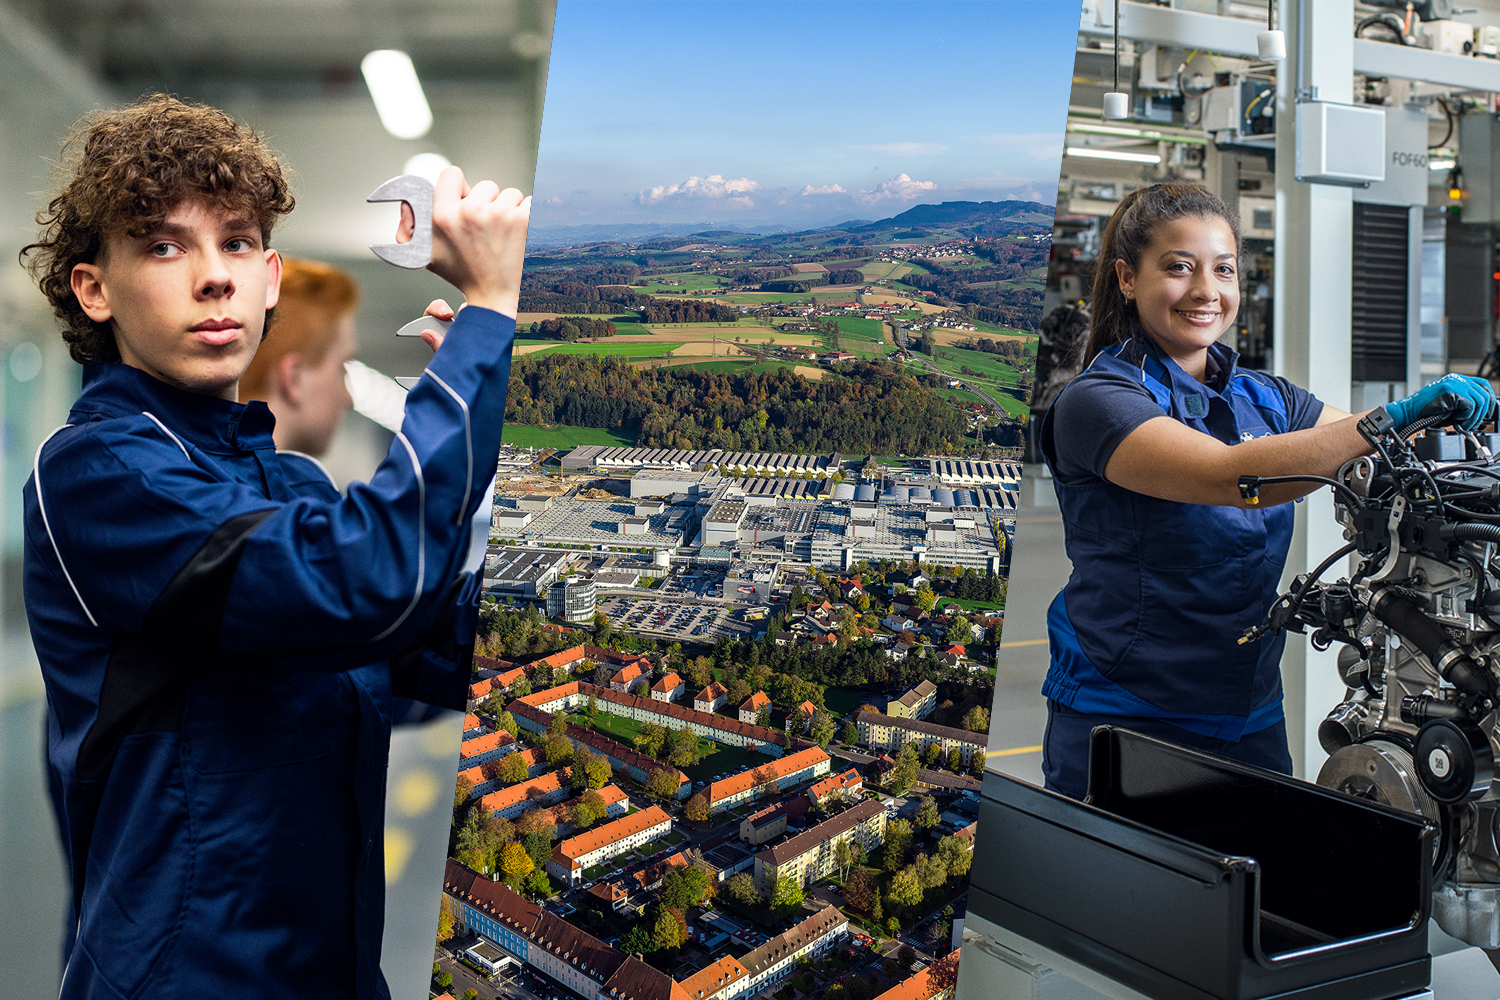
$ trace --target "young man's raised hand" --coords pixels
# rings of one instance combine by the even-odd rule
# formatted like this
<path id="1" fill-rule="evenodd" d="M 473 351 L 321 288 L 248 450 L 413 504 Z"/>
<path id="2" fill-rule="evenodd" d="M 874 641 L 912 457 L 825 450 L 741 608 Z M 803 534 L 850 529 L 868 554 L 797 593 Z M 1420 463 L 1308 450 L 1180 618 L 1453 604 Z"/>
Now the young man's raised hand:
<path id="1" fill-rule="evenodd" d="M 445 167 L 434 185 L 432 260 L 428 268 L 462 291 L 468 304 L 488 308 L 514 318 L 518 309 L 519 293 L 531 199 L 514 188 L 501 189 L 492 181 L 482 181 L 470 188 L 458 166 Z M 403 202 L 398 241 L 409 240 L 415 227 L 411 208 Z"/>

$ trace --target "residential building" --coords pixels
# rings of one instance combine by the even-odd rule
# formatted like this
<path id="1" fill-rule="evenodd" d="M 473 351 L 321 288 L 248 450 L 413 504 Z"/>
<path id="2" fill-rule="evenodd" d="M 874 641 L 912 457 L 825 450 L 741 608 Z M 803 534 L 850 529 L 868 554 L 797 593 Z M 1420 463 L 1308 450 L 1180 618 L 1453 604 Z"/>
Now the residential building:
<path id="1" fill-rule="evenodd" d="M 863 793 L 863 780 L 857 769 L 851 768 L 839 774 L 833 774 L 813 784 L 807 791 L 807 796 L 822 808 L 831 799 L 849 801 Z"/>
<path id="2" fill-rule="evenodd" d="M 646 676 L 646 672 L 640 663 L 630 663 L 615 673 L 610 681 L 610 689 L 621 693 L 631 693 L 634 688 L 641 686 Z"/>
<path id="3" fill-rule="evenodd" d="M 885 713 L 889 716 L 910 719 L 926 719 L 936 706 L 937 687 L 931 681 L 925 679 L 896 699 L 888 702 Z"/>
<path id="4" fill-rule="evenodd" d="M 919 751 L 924 752 L 929 744 L 937 743 L 945 755 L 955 747 L 959 748 L 964 766 L 969 766 L 975 752 L 983 754 L 987 744 L 987 734 L 937 725 L 928 722 L 885 715 L 863 709 L 854 716 L 861 744 L 872 749 L 893 754 L 907 743 L 916 743 Z"/>
<path id="5" fill-rule="evenodd" d="M 759 853 L 755 859 L 755 880 L 762 893 L 769 896 L 779 879 L 788 878 L 800 886 L 811 884 L 836 870 L 836 845 L 841 842 L 857 843 L 869 853 L 882 844 L 887 817 L 886 808 L 882 802 L 865 800 L 802 833 Z"/>
<path id="6" fill-rule="evenodd" d="M 564 840 L 555 847 L 547 865 L 548 873 L 572 887 L 581 883 L 583 870 L 671 832 L 672 819 L 656 805 L 645 810 L 626 816 Z"/>
<path id="7" fill-rule="evenodd" d="M 930 981 L 930 973 L 933 966 L 928 966 L 878 995 L 874 1000 L 948 1000 L 954 995 L 956 983 L 940 988 Z M 961 957 L 961 948 L 951 954 L 955 961 Z"/>
<path id="8" fill-rule="evenodd" d="M 768 762 L 756 768 L 741 772 L 723 780 L 711 783 L 703 792 L 708 798 L 710 815 L 759 798 L 766 794 L 783 794 L 800 783 L 826 775 L 830 768 L 830 759 L 827 753 L 815 746 Z"/>
<path id="9" fill-rule="evenodd" d="M 727 689 L 717 681 L 713 681 L 695 697 L 693 707 L 698 711 L 708 713 L 714 713 L 727 702 Z"/>
<path id="10" fill-rule="evenodd" d="M 806 794 L 788 798 L 754 812 L 741 821 L 738 834 L 742 841 L 752 845 L 761 845 L 776 839 L 786 833 L 789 823 L 802 821 L 812 803 Z"/>
<path id="11" fill-rule="evenodd" d="M 778 984 L 793 974 L 798 960 L 804 956 L 815 960 L 825 954 L 848 935 L 848 919 L 836 907 L 826 906 L 786 931 L 739 958 L 748 975 L 733 987 L 733 991 L 725 996 L 725 1000 L 731 1000 Z"/>
<path id="12" fill-rule="evenodd" d="M 506 819 L 514 819 L 529 809 L 553 805 L 569 796 L 570 789 L 565 782 L 568 773 L 564 772 L 550 772 L 531 780 L 503 788 L 485 795 L 480 801 L 480 808 Z"/>
<path id="13" fill-rule="evenodd" d="M 738 706 L 738 716 L 741 723 L 756 724 L 761 708 L 771 706 L 771 698 L 763 691 L 757 691 Z"/>
<path id="14" fill-rule="evenodd" d="M 749 977 L 749 972 L 739 960 L 729 955 L 725 955 L 682 981 L 680 985 L 690 1000 L 725 1000 L 742 992 L 738 985 Z"/>
<path id="15" fill-rule="evenodd" d="M 685 681 L 675 672 L 671 672 L 653 684 L 650 690 L 651 700 L 662 702 L 674 702 L 685 693 Z"/>

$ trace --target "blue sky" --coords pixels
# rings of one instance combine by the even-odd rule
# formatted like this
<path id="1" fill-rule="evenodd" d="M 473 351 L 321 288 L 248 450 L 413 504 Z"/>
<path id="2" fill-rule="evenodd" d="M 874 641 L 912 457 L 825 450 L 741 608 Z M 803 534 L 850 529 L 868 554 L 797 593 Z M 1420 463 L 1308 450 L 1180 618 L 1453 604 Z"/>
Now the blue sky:
<path id="1" fill-rule="evenodd" d="M 855 218 L 880 219 L 922 203 L 961 200 L 1054 200 L 1077 34 L 1078 0 L 781 0 L 774 2 L 695 0 L 559 0 L 535 185 L 534 225 L 711 222 L 722 225 L 777 224 L 800 229 Z"/>

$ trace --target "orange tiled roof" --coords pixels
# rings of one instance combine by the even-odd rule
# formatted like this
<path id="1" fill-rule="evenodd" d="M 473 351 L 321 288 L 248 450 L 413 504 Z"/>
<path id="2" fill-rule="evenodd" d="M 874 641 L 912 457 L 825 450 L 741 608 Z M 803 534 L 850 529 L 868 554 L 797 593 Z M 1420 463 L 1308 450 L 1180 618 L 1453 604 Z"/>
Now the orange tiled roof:
<path id="1" fill-rule="evenodd" d="M 484 796 L 480 801 L 480 807 L 490 812 L 499 811 L 527 801 L 531 798 L 556 792 L 563 787 L 562 782 L 567 773 L 566 769 L 541 775 L 537 778 L 501 789 Z"/>
<path id="2" fill-rule="evenodd" d="M 771 704 L 771 700 L 767 694 L 763 691 L 756 691 L 739 706 L 739 711 L 746 711 L 758 713 L 762 707 Z"/>
<path id="3" fill-rule="evenodd" d="M 675 672 L 671 672 L 664 677 L 651 687 L 651 691 L 665 693 L 674 690 L 684 683 L 681 677 Z"/>
<path id="4" fill-rule="evenodd" d="M 730 797 L 753 787 L 772 777 L 778 780 L 785 776 L 830 759 L 827 753 L 815 746 L 783 757 L 771 760 L 755 769 L 744 771 L 723 780 L 711 783 L 705 791 L 710 803 Z"/>
<path id="5" fill-rule="evenodd" d="M 748 972 L 734 956 L 725 955 L 716 962 L 709 965 L 679 983 L 691 1000 L 701 1000 L 719 993 L 729 986 L 748 976 Z"/>
<path id="6" fill-rule="evenodd" d="M 555 850 L 555 854 L 568 861 L 575 859 L 664 822 L 668 822 L 671 818 L 658 807 L 653 805 L 642 811 L 623 817 L 562 841 Z"/>

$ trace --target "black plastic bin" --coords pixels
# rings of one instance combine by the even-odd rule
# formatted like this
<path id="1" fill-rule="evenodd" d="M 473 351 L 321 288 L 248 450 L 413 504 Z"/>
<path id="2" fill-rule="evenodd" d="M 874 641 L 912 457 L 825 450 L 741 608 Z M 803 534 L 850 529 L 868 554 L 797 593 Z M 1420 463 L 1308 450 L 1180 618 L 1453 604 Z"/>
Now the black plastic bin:
<path id="1" fill-rule="evenodd" d="M 1358 800 L 1308 783 L 1110 727 L 1099 727 L 1091 742 L 1089 805 L 990 772 L 985 776 L 969 902 L 971 912 L 1158 1000 L 1388 1000 L 1422 990 L 1431 978 L 1426 935 L 1436 828 L 1421 818 Z"/>

